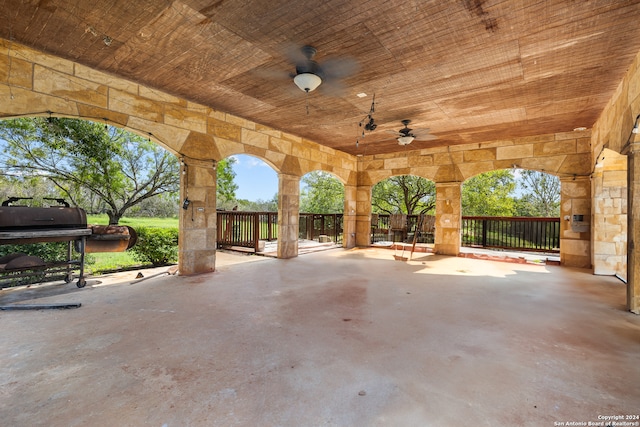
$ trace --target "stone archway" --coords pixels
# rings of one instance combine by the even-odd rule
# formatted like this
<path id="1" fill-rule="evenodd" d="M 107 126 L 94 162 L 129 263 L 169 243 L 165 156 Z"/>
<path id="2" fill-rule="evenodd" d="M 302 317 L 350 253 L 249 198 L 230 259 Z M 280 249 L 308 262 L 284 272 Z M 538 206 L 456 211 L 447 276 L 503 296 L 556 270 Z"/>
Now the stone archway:
<path id="1" fill-rule="evenodd" d="M 215 267 L 216 227 L 215 217 L 216 207 L 216 162 L 232 154 L 250 154 L 265 160 L 279 172 L 279 185 L 280 205 L 284 207 L 281 218 L 297 218 L 298 181 L 307 170 L 319 169 L 332 171 L 349 183 L 346 197 L 354 196 L 349 205 L 355 207 L 355 195 L 357 162 L 354 156 L 325 147 L 308 140 L 179 98 L 156 89 L 102 73 L 85 66 L 31 49 L 13 42 L 0 41 L 0 46 L 11 44 L 11 62 L 0 62 L 0 74 L 8 77 L 0 83 L 0 117 L 8 118 L 23 116 L 63 116 L 104 122 L 148 137 L 182 159 L 181 188 L 181 201 L 188 195 L 191 202 L 189 210 L 181 210 L 180 221 L 179 258 L 180 274 L 190 274 L 213 271 Z M 280 257 L 297 256 L 297 220 L 295 224 L 283 223 L 281 228 L 294 239 L 281 247 L 289 247 Z"/>

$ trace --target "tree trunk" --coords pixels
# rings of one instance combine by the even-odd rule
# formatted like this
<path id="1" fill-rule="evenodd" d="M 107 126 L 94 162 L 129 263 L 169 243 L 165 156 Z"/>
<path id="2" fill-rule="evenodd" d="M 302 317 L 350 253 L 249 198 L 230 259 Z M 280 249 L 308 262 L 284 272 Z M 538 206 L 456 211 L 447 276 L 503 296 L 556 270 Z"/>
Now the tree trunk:
<path id="1" fill-rule="evenodd" d="M 123 213 L 119 212 L 108 211 L 107 213 L 109 218 L 109 225 L 118 225 L 120 218 L 121 220 L 122 214 Z"/>

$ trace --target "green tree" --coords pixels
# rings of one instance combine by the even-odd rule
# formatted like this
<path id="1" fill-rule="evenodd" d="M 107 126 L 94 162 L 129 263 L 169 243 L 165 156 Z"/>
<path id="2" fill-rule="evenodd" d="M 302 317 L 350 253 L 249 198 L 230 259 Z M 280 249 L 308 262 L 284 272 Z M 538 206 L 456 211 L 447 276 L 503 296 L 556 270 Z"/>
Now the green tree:
<path id="1" fill-rule="evenodd" d="M 177 191 L 179 186 L 179 171 L 177 158 L 151 141 L 121 129 L 84 120 L 57 118 L 23 118 L 0 122 L 0 136 L 7 144 L 7 149 L 3 154 L 3 168 L 8 171 L 19 172 L 26 175 L 43 177 L 55 185 L 63 195 L 75 205 L 82 206 L 89 195 L 98 198 L 108 214 L 110 224 L 117 224 L 126 211 L 143 201 L 160 194 Z"/>
<path id="2" fill-rule="evenodd" d="M 517 202 L 517 215 L 522 216 L 547 217 L 556 217 L 560 216 L 560 180 L 556 176 L 541 172 L 529 170 L 521 170 L 519 182 L 524 191 L 523 195 Z"/>
<path id="3" fill-rule="evenodd" d="M 420 213 L 433 213 L 435 209 L 435 183 L 422 177 L 407 175 L 395 176 L 384 180 L 375 185 L 372 190 L 372 209 L 373 213 L 405 213 L 410 215 Z"/>
<path id="4" fill-rule="evenodd" d="M 238 210 L 243 211 L 266 212 L 278 212 L 278 193 L 274 193 L 276 194 L 269 200 L 265 200 L 259 199 L 255 201 L 250 201 L 246 199 L 238 199 Z"/>
<path id="5" fill-rule="evenodd" d="M 10 197 L 32 197 L 33 201 L 28 204 L 31 206 L 41 206 L 44 197 L 62 197 L 58 188 L 48 181 L 38 176 L 34 176 L 10 175 L 0 172 L 0 201 L 6 200 Z"/>
<path id="6" fill-rule="evenodd" d="M 315 171 L 307 174 L 302 178 L 303 188 L 301 192 L 300 207 L 300 212 L 309 213 L 342 213 L 344 209 L 344 187 L 340 181 L 329 173 L 321 171 Z"/>
<path id="7" fill-rule="evenodd" d="M 177 217 L 179 210 L 179 193 L 164 193 L 145 200 L 135 206 L 128 212 L 127 216 L 136 217 L 159 218 L 166 218 Z"/>
<path id="8" fill-rule="evenodd" d="M 474 216 L 513 216 L 515 212 L 515 200 L 513 196 L 516 187 L 515 178 L 510 170 L 497 170 L 480 174 L 465 181 L 462 187 L 462 211 L 463 215 Z"/>
<path id="9" fill-rule="evenodd" d="M 230 209 L 237 205 L 236 197 L 236 193 L 238 186 L 234 181 L 236 174 L 232 167 L 236 162 L 235 157 L 229 157 L 219 161 L 217 164 L 217 206 L 222 209 Z"/>

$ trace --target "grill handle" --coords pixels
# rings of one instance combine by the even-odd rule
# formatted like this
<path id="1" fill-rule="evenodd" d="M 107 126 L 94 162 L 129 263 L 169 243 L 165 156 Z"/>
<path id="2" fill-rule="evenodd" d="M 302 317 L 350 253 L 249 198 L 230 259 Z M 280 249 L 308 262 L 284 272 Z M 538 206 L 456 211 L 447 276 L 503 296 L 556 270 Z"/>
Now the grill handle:
<path id="1" fill-rule="evenodd" d="M 42 199 L 46 200 L 50 200 L 55 201 L 59 204 L 65 207 L 70 207 L 69 203 L 64 199 L 62 198 L 53 198 L 45 197 Z"/>
<path id="2" fill-rule="evenodd" d="M 32 197 L 8 197 L 10 198 L 2 202 L 2 206 L 7 206 L 7 207 L 11 205 L 11 203 L 21 200 L 31 200 L 34 198 Z"/>

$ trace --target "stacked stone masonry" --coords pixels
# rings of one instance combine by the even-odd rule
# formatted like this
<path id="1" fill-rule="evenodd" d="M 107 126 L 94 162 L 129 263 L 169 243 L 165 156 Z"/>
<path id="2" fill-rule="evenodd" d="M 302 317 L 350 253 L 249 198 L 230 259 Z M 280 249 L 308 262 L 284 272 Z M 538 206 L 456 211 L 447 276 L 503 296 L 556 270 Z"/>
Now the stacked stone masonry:
<path id="1" fill-rule="evenodd" d="M 122 127 L 148 137 L 185 160 L 189 167 L 182 180 L 182 195 L 192 200 L 195 211 L 184 212 L 181 219 L 180 270 L 184 275 L 215 269 L 215 162 L 234 154 L 248 154 L 264 160 L 279 173 L 279 216 L 282 244 L 279 255 L 284 258 L 297 256 L 297 220 L 300 177 L 309 172 L 319 170 L 333 173 L 345 186 L 345 246 L 369 245 L 372 185 L 391 176 L 409 174 L 435 181 L 437 189 L 436 222 L 440 225 L 434 248 L 441 253 L 456 254 L 460 245 L 460 186 L 464 180 L 483 172 L 514 167 L 543 171 L 560 177 L 562 181 L 562 215 L 586 214 L 591 221 L 592 201 L 591 179 L 596 156 L 604 147 L 621 152 L 640 107 L 640 74 L 636 60 L 600 119 L 591 130 L 553 134 L 411 151 L 393 154 L 356 157 L 274 129 L 128 81 L 96 71 L 84 66 L 5 41 L 0 41 L 0 117 L 41 116 L 51 115 L 83 118 Z M 590 232 L 596 222 L 592 220 L 590 231 L 577 233 L 567 223 L 563 226 L 561 240 L 561 260 L 564 265 L 589 268 L 593 264 L 592 234 L 598 238 L 596 253 L 615 251 L 617 257 L 622 247 L 606 245 L 608 233 Z M 623 203 L 621 196 L 619 208 L 622 215 Z M 599 210 L 604 207 L 599 204 L 593 208 Z M 616 229 L 617 236 L 624 231 Z M 623 181 L 619 173 L 616 179 Z"/>
<path id="2" fill-rule="evenodd" d="M 629 68 L 598 120 L 592 128 L 592 144 L 595 162 L 605 150 L 611 150 L 627 157 L 627 177 L 625 186 L 620 188 L 621 192 L 627 191 L 627 239 L 626 243 L 627 251 L 626 262 L 627 298 L 627 308 L 636 314 L 640 314 L 640 257 L 637 252 L 640 244 L 640 163 L 637 159 L 640 148 L 640 135 L 632 132 L 640 116 L 640 52 Z M 598 241 L 598 255 L 616 256 L 613 245 L 604 246 L 600 243 L 612 243 Z M 623 173 L 619 164 L 613 180 L 621 184 L 620 175 Z M 594 227 L 600 225 L 596 223 Z"/>

